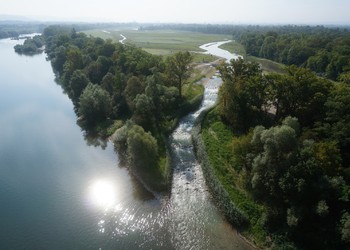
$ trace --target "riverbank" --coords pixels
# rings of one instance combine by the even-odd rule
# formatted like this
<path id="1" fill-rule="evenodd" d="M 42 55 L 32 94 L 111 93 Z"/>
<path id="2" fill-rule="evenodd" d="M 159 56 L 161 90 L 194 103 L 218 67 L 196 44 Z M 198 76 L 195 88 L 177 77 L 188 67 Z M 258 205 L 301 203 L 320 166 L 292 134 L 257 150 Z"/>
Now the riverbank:
<path id="1" fill-rule="evenodd" d="M 232 158 L 231 145 L 233 136 L 232 132 L 221 120 L 215 107 L 204 115 L 201 123 L 197 125 L 197 130 L 193 137 L 196 144 L 196 149 L 198 153 L 198 158 L 203 159 L 203 167 L 208 173 L 208 177 L 207 181 L 214 187 L 211 190 L 214 197 L 217 197 L 219 206 L 232 225 L 237 225 L 237 221 L 236 214 L 231 212 L 234 208 L 245 220 L 245 224 L 239 230 L 249 242 L 255 246 L 266 247 L 265 243 L 267 236 L 262 224 L 264 219 L 265 212 L 263 207 L 257 204 L 249 198 L 242 188 L 242 181 L 231 167 L 227 167 L 234 164 L 235 159 Z"/>
<path id="2" fill-rule="evenodd" d="M 222 171 L 227 163 L 224 159 L 228 159 L 230 154 L 227 149 L 226 141 L 220 141 L 220 131 L 216 130 L 218 120 L 210 120 L 208 123 L 208 114 L 215 111 L 215 105 L 211 109 L 203 111 L 198 118 L 195 126 L 192 131 L 192 139 L 195 149 L 196 157 L 199 161 L 203 169 L 204 177 L 215 203 L 229 223 L 239 232 L 243 232 L 244 236 L 239 233 L 240 237 L 246 241 L 252 248 L 259 248 L 256 246 L 263 246 L 262 242 L 265 241 L 265 236 L 261 236 L 261 233 L 257 233 L 256 230 L 261 232 L 261 227 L 251 226 L 251 211 L 247 211 L 242 203 L 243 193 L 237 189 L 232 189 L 228 188 L 228 182 L 233 182 L 237 181 L 230 173 Z M 227 61 L 238 58 L 238 55 L 227 52 L 222 52 L 221 45 L 230 44 L 231 41 L 222 41 L 224 42 L 202 45 L 201 48 L 206 48 L 216 46 L 220 55 Z M 208 86 L 211 90 L 212 99 L 215 104 L 221 82 L 221 78 L 217 85 L 212 86 Z M 258 220 L 263 217 L 261 211 L 252 203 L 248 202 L 250 207 L 253 207 L 254 218 Z M 209 126 L 209 133 L 215 140 L 208 141 L 206 135 Z M 225 60 L 222 59 L 211 65 L 218 65 Z M 219 164 L 214 164 L 219 162 L 213 162 L 213 158 L 220 158 Z M 207 147 L 209 142 L 211 147 Z M 206 80 L 203 84 L 207 84 Z M 228 177 L 233 179 L 228 180 Z"/>

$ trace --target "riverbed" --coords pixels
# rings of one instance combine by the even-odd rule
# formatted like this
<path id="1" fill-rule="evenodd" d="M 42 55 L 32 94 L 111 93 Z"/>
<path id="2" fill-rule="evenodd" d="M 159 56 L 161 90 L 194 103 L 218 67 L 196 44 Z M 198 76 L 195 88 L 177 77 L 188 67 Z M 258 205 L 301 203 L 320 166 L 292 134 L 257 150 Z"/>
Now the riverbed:
<path id="1" fill-rule="evenodd" d="M 227 223 L 213 203 L 211 196 L 206 185 L 201 167 L 195 157 L 191 137 L 191 131 L 200 114 L 214 105 L 217 99 L 219 87 L 222 83 L 221 79 L 216 75 L 206 82 L 204 96 L 201 106 L 197 111 L 188 115 L 181 120 L 178 127 L 173 133 L 170 139 L 171 143 L 172 155 L 175 161 L 174 168 L 170 202 L 171 218 L 170 228 L 172 237 L 172 241 L 176 249 L 252 249 Z M 200 47 L 207 50 L 207 53 L 222 57 L 228 60 L 239 58 L 238 56 L 222 50 L 219 46 L 229 41 L 206 44 Z"/>

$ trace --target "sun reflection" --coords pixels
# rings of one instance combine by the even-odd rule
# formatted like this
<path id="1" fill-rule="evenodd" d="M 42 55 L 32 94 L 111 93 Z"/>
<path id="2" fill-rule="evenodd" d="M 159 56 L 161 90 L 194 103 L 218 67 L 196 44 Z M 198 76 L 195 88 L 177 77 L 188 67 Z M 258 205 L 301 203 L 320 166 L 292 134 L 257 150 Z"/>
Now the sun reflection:
<path id="1" fill-rule="evenodd" d="M 94 182 L 93 182 L 91 186 L 90 187 L 89 194 L 92 202 L 96 205 L 105 209 L 111 208 L 111 207 L 115 205 L 116 201 L 116 190 L 112 182 L 111 182 L 107 180 L 98 180 Z"/>

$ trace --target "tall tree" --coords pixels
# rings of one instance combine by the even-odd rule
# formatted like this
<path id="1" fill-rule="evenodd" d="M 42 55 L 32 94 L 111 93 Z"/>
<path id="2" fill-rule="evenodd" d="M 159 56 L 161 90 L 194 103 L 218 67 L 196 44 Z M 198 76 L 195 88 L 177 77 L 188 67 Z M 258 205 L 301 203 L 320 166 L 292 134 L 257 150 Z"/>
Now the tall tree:
<path id="1" fill-rule="evenodd" d="M 72 77 L 70 79 L 70 90 L 71 90 L 69 94 L 71 96 L 72 100 L 75 104 L 79 101 L 79 98 L 81 94 L 87 85 L 88 85 L 89 81 L 88 77 L 85 75 L 83 71 L 79 70 L 75 70 L 73 73 Z"/>
<path id="2" fill-rule="evenodd" d="M 167 60 L 166 64 L 168 77 L 170 82 L 174 83 L 174 84 L 178 89 L 180 98 L 182 95 L 182 87 L 183 85 L 189 77 L 190 76 L 192 67 L 190 65 L 193 59 L 193 57 L 188 51 L 184 52 L 181 52 L 181 51 L 176 53 L 172 56 L 168 57 Z"/>
<path id="3" fill-rule="evenodd" d="M 144 91 L 144 85 L 137 76 L 133 76 L 128 79 L 126 86 L 124 90 L 124 96 L 130 111 L 134 111 L 135 107 L 135 103 L 134 101 L 136 97 L 138 94 L 142 94 Z"/>
<path id="4" fill-rule="evenodd" d="M 112 110 L 111 103 L 111 99 L 109 93 L 98 85 L 89 83 L 82 93 L 80 97 L 80 102 L 79 113 L 83 116 L 85 120 L 89 125 L 93 125 L 100 121 L 104 120 L 110 115 Z"/>
<path id="5" fill-rule="evenodd" d="M 257 63 L 246 63 L 242 58 L 237 60 L 232 60 L 230 64 L 225 64 L 220 67 L 220 72 L 223 80 L 223 84 L 220 89 L 219 94 L 219 108 L 221 116 L 237 130 L 244 131 L 255 125 L 260 124 L 264 118 L 265 114 L 264 106 L 266 106 L 266 81 Z"/>

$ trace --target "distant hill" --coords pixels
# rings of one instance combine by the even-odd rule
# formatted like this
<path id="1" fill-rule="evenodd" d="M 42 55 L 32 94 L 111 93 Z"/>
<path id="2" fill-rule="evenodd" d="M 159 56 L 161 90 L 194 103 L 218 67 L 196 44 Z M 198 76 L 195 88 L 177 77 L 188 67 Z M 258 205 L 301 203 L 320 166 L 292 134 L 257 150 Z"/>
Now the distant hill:
<path id="1" fill-rule="evenodd" d="M 13 15 L 6 15 L 0 14 L 0 22 L 30 22 L 37 21 L 35 20 L 34 19 L 23 16 Z"/>

